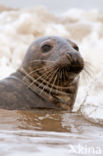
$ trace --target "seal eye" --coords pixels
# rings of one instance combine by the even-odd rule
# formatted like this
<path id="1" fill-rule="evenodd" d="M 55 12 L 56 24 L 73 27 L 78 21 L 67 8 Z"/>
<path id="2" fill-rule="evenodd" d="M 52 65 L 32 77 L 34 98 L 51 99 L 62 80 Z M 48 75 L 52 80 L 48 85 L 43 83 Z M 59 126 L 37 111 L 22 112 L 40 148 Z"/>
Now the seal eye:
<path id="1" fill-rule="evenodd" d="M 42 46 L 42 52 L 47 53 L 45 52 L 49 52 L 52 48 L 52 46 L 47 44 L 46 44 Z"/>
<path id="2" fill-rule="evenodd" d="M 74 45 L 73 48 L 78 51 L 79 51 L 79 47 L 76 45 Z"/>

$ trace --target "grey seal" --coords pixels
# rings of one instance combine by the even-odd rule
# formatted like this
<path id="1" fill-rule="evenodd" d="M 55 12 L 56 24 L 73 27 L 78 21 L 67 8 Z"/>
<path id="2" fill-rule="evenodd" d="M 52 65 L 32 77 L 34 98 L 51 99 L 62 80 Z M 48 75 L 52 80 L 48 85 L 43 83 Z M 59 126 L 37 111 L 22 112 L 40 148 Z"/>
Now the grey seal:
<path id="1" fill-rule="evenodd" d="M 78 85 L 80 74 L 84 67 L 84 62 L 79 50 L 78 46 L 73 42 L 72 41 L 62 37 L 56 36 L 46 36 L 39 38 L 30 45 L 25 56 L 21 65 L 17 70 L 16 72 L 12 74 L 8 77 L 0 81 L 0 108 L 8 109 L 12 110 L 16 110 L 37 109 L 35 108 L 42 109 L 52 109 L 71 110 L 73 107 L 75 100 L 78 88 Z"/>

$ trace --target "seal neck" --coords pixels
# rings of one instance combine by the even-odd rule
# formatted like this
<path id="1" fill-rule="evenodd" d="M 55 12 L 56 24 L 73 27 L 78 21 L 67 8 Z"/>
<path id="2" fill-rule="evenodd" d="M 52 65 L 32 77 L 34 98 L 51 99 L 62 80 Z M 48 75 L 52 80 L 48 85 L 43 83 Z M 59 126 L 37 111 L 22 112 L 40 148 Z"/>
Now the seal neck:
<path id="1" fill-rule="evenodd" d="M 60 100 L 55 97 L 52 96 L 46 93 L 45 91 L 41 93 L 41 89 L 34 84 L 33 85 L 29 85 L 33 82 L 33 78 L 29 77 L 29 76 L 23 68 L 19 68 L 21 69 L 18 69 L 18 71 L 10 76 L 12 78 L 23 82 L 28 88 L 29 89 L 35 94 L 36 94 L 46 101 L 47 102 L 52 104 L 50 105 L 54 106 L 51 108 L 60 109 L 61 109 L 59 105 L 57 104 L 61 102 Z"/>
<path id="2" fill-rule="evenodd" d="M 54 106 L 52 107 L 60 110 L 67 110 L 71 111 L 72 109 L 71 104 L 69 107 L 68 101 L 65 101 L 63 97 L 63 96 L 59 98 L 59 97 L 54 94 L 52 94 L 54 95 L 50 94 L 44 90 L 45 91 L 41 92 L 41 88 L 40 88 L 33 83 L 34 80 L 35 82 L 35 79 L 30 76 L 29 75 L 25 70 L 26 69 L 20 68 L 16 73 L 16 77 L 20 79 L 28 88 L 29 89 L 35 94 L 36 94 L 43 99 L 48 103 L 52 103 L 50 104 Z"/>

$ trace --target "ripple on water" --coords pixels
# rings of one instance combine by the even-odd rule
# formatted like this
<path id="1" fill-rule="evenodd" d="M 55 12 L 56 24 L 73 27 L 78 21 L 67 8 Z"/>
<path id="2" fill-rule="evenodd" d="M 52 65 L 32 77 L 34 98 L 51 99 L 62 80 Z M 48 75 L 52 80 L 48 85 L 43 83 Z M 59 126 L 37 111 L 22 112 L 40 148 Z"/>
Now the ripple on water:
<path id="1" fill-rule="evenodd" d="M 10 156 L 19 155 L 19 156 L 23 155 L 27 155 L 31 156 L 34 155 L 41 156 L 41 154 L 46 156 L 49 152 L 49 156 L 54 154 L 58 154 L 61 156 L 68 155 L 70 151 L 72 146 L 76 149 L 78 149 L 78 146 L 89 147 L 91 146 L 95 148 L 102 145 L 103 141 L 103 136 L 102 127 L 97 125 L 95 125 L 87 121 L 79 114 L 65 112 L 61 111 L 61 112 L 49 110 L 49 111 L 45 110 L 25 111 L 16 111 L 0 110 L 0 156 L 5 156 L 3 155 Z M 76 154 L 77 156 L 78 152 L 78 150 Z M 72 156 L 72 152 L 71 155 Z"/>

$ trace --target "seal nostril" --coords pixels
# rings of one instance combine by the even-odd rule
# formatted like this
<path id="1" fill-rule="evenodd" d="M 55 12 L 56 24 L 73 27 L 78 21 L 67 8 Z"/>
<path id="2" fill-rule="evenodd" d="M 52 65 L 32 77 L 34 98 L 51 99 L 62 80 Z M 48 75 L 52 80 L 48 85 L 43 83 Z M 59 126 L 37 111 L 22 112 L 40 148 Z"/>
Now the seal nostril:
<path id="1" fill-rule="evenodd" d="M 84 63 L 82 58 L 79 53 L 71 52 L 67 52 L 67 55 L 68 61 L 72 62 L 71 63 L 69 67 L 69 72 L 76 73 L 76 74 L 80 73 L 83 69 L 84 67 Z"/>
<path id="2" fill-rule="evenodd" d="M 70 58 L 71 58 L 72 62 L 77 62 L 78 58 L 78 54 L 74 52 L 70 51 L 71 52 L 67 52 L 67 57 Z"/>
<path id="3" fill-rule="evenodd" d="M 72 55 L 68 53 L 67 52 L 66 56 L 71 63 L 72 61 Z"/>
<path id="4" fill-rule="evenodd" d="M 68 55 L 72 56 L 72 52 L 68 51 L 67 54 Z"/>

